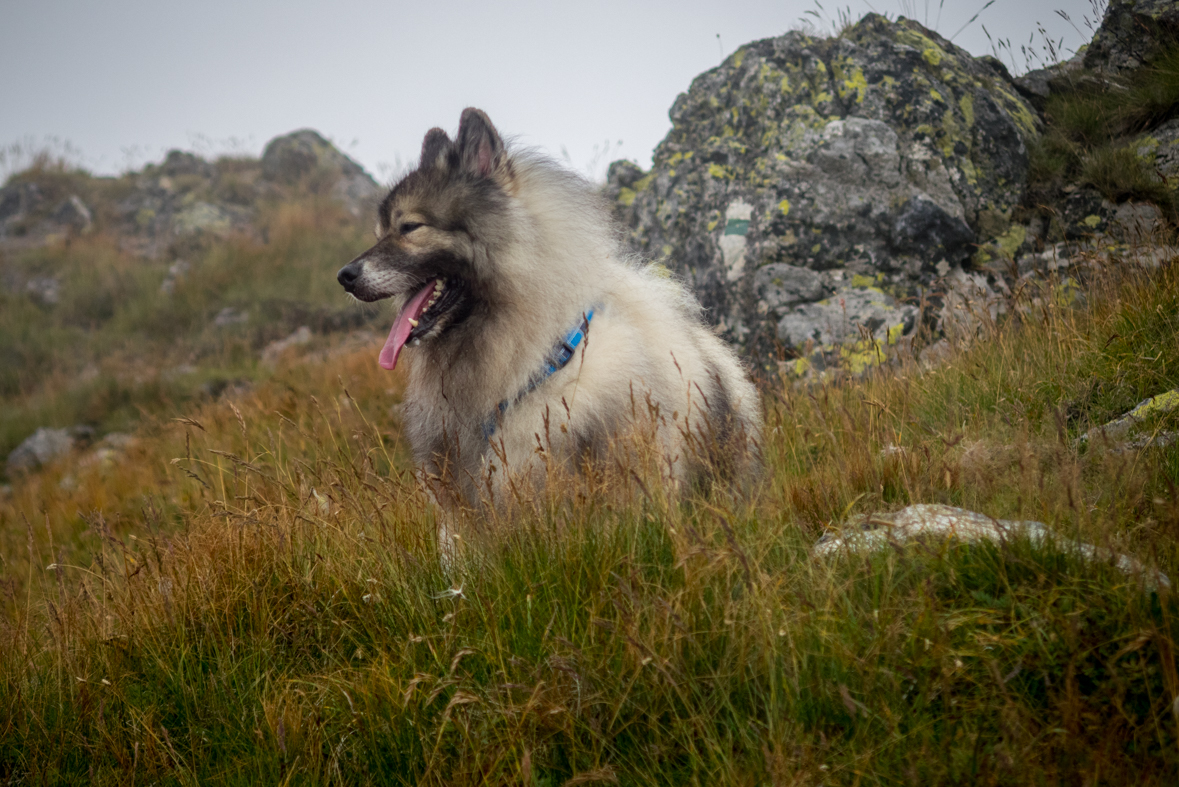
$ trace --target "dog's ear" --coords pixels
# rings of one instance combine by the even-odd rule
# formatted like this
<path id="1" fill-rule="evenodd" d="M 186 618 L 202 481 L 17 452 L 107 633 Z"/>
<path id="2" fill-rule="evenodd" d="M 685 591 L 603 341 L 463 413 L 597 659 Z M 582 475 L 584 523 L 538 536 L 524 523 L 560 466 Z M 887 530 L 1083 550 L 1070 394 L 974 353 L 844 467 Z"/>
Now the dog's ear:
<path id="1" fill-rule="evenodd" d="M 466 108 L 462 114 L 457 139 L 457 146 L 464 171 L 482 177 L 487 177 L 504 162 L 504 145 L 498 133 L 486 114 L 476 108 Z"/>
<path id="2" fill-rule="evenodd" d="M 427 132 L 423 142 L 419 164 L 419 168 L 427 168 L 436 166 L 441 163 L 440 159 L 445 155 L 451 145 L 451 141 L 445 131 L 440 128 L 433 128 Z"/>

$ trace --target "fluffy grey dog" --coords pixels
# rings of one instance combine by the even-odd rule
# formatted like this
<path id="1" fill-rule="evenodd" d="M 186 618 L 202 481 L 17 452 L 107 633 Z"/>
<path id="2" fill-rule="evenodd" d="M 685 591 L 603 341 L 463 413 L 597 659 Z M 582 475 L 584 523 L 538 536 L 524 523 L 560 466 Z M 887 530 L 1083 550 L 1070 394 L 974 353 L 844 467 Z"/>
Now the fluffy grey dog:
<path id="1" fill-rule="evenodd" d="M 437 127 L 426 134 L 418 168 L 402 177 L 379 206 L 376 244 L 339 270 L 338 281 L 362 302 L 391 298 L 399 310 L 378 362 L 390 370 L 401 360 L 409 369 L 402 416 L 420 474 L 444 505 L 499 505 L 510 483 L 526 478 L 542 484 L 554 463 L 576 469 L 618 455 L 619 445 L 644 443 L 664 482 L 673 490 L 726 475 L 746 477 L 759 463 L 762 422 L 758 395 L 732 351 L 701 322 L 699 305 L 663 268 L 641 265 L 623 256 L 605 204 L 584 179 L 533 153 L 509 151 L 487 116 L 476 108 L 463 111 L 456 140 Z"/>

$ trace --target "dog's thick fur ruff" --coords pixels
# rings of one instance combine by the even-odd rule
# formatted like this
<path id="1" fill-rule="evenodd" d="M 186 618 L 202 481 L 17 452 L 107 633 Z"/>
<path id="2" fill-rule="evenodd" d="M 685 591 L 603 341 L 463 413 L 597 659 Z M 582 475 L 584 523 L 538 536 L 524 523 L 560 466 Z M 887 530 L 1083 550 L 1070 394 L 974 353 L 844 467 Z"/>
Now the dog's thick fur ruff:
<path id="1" fill-rule="evenodd" d="M 677 489 L 724 474 L 747 478 L 758 465 L 762 423 L 758 395 L 735 355 L 702 321 L 698 302 L 664 270 L 629 260 L 622 253 L 605 204 L 586 180 L 533 153 L 508 151 L 486 114 L 467 108 L 454 141 L 439 128 L 426 135 L 418 168 L 401 178 L 379 207 L 378 242 L 339 271 L 340 282 L 359 300 L 392 299 L 401 311 L 381 355 L 382 366 L 393 367 L 404 345 L 408 377 L 402 416 L 419 471 L 432 487 L 444 505 L 497 505 L 507 479 L 526 477 L 541 481 L 554 456 L 570 467 L 615 454 L 619 442 L 646 435 L 656 448 L 664 481 Z M 576 328 L 591 309 L 594 313 L 586 337 L 568 364 L 538 382 L 536 376 L 556 342 Z"/>

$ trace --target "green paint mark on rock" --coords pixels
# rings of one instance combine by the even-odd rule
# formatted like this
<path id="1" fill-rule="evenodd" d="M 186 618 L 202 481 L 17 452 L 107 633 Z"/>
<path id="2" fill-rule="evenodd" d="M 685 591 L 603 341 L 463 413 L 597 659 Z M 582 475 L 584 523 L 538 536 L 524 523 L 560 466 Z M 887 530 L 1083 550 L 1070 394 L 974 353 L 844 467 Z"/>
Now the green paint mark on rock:
<path id="1" fill-rule="evenodd" d="M 748 232 L 750 221 L 745 219 L 730 218 L 726 223 L 724 234 L 727 236 L 732 235 L 745 236 Z"/>

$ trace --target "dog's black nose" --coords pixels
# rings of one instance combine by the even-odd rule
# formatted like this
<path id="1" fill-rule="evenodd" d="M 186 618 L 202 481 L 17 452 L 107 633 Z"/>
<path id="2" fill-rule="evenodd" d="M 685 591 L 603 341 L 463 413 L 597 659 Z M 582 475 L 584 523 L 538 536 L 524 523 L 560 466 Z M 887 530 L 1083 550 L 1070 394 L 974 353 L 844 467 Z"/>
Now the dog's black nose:
<path id="1" fill-rule="evenodd" d="M 361 265 L 354 261 L 340 269 L 337 275 L 338 282 L 349 292 L 352 292 L 356 281 L 360 277 Z"/>

